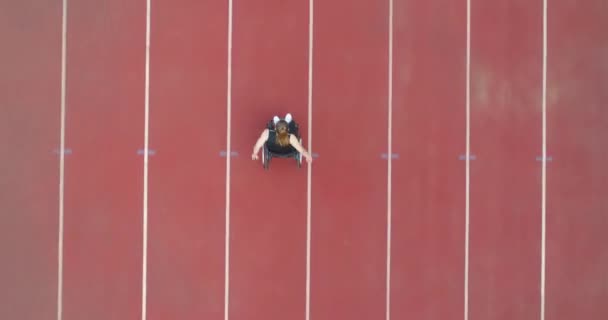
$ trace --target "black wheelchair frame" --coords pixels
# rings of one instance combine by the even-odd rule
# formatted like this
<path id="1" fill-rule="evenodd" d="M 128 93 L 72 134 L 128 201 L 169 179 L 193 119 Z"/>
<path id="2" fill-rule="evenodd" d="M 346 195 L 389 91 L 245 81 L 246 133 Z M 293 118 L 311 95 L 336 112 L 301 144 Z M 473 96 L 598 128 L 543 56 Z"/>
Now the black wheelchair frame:
<path id="1" fill-rule="evenodd" d="M 270 151 L 267 147 L 266 141 L 263 146 L 262 155 L 262 164 L 264 169 L 268 170 L 272 158 L 295 158 L 296 162 L 298 168 L 301 168 L 302 158 L 301 154 L 295 148 L 291 147 L 293 150 L 288 153 L 278 153 Z M 303 143 L 299 132 L 299 125 L 294 121 L 289 122 L 289 133 L 294 134 L 300 143 Z M 270 120 L 267 124 L 267 129 L 271 130 L 275 130 L 273 120 Z"/>

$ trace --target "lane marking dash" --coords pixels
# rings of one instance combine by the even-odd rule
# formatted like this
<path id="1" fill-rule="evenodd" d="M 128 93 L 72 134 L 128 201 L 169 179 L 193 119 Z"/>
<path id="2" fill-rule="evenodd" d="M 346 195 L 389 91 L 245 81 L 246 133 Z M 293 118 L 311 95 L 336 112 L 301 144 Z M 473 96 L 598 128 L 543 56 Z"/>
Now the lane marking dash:
<path id="1" fill-rule="evenodd" d="M 72 153 L 72 149 L 68 148 L 64 149 L 62 148 L 58 148 L 60 149 L 55 149 L 54 148 L 53 153 L 58 154 L 67 155 L 71 155 Z"/>
<path id="2" fill-rule="evenodd" d="M 226 157 L 228 153 L 227 152 L 226 150 L 221 150 L 219 153 L 220 157 Z M 230 154 L 231 157 L 235 157 L 239 155 L 237 151 L 231 151 Z"/>
<path id="3" fill-rule="evenodd" d="M 391 154 L 390 158 L 393 159 L 399 159 L 399 154 L 395 153 L 391 153 Z M 389 158 L 388 153 L 382 153 L 381 156 L 382 159 L 387 159 Z"/>
<path id="4" fill-rule="evenodd" d="M 147 150 L 147 155 L 150 156 L 154 155 L 156 154 L 156 150 L 152 149 L 139 149 L 137 151 L 138 156 L 139 155 L 146 155 L 146 150 Z"/>
<path id="5" fill-rule="evenodd" d="M 477 159 L 476 155 L 472 155 L 471 154 L 467 155 L 461 155 L 459 156 L 459 160 L 475 160 Z"/>

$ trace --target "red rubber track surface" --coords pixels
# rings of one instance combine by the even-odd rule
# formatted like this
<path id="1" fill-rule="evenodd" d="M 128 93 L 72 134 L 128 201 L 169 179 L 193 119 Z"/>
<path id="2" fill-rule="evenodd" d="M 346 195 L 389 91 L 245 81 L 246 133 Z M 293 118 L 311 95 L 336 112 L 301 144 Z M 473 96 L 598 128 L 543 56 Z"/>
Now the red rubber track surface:
<path id="1" fill-rule="evenodd" d="M 253 319 L 352 320 L 384 319 L 531 320 L 608 319 L 608 279 L 608 234 L 608 155 L 605 146 L 608 135 L 608 64 L 608 15 L 603 1 L 548 0 L 546 114 L 543 109 L 543 1 L 471 1 L 470 35 L 467 31 L 467 1 L 405 0 L 389 0 L 315 1 L 312 14 L 307 1 L 152 0 L 150 14 L 150 62 L 146 65 L 146 1 L 68 1 L 66 83 L 62 83 L 62 1 L 43 3 L 28 1 L 0 1 L 0 38 L 3 43 L 0 76 L 0 319 L 27 320 L 182 319 L 237 320 Z M 304 146 L 315 154 L 314 164 L 297 167 L 294 159 L 273 159 L 268 171 L 250 157 L 255 142 L 270 118 L 290 112 L 300 125 Z M 62 84 L 66 90 L 65 150 L 61 150 Z M 149 158 L 145 167 L 146 109 L 149 113 Z M 309 21 L 313 15 L 313 50 L 309 57 Z M 470 168 L 467 172 L 467 128 L 470 132 Z M 542 161 L 544 136 L 548 158 Z M 546 235 L 543 240 L 543 212 L 546 216 Z M 63 151 L 65 173 L 59 173 Z"/>
<path id="2" fill-rule="evenodd" d="M 608 241 L 608 176 L 608 152 L 606 145 L 608 134 L 608 92 L 605 87 L 608 82 L 608 39 L 605 32 L 608 28 L 606 2 L 594 0 L 576 4 L 561 0 L 555 2 L 549 14 L 549 28 L 553 31 L 548 38 L 550 57 L 548 61 L 548 155 L 554 157 L 547 169 L 547 319 L 565 320 L 574 318 L 589 319 L 608 319 L 608 251 L 605 246 Z"/>
<path id="3" fill-rule="evenodd" d="M 541 176 L 542 163 L 535 158 L 541 155 L 542 139 L 542 44 L 542 3 L 517 0 L 502 3 L 490 2 L 476 2 L 471 10 L 471 152 L 477 158 L 471 162 L 470 261 L 470 320 L 493 319 L 501 320 L 514 319 L 539 319 L 540 286 Z M 490 24 L 493 32 L 486 32 Z"/>
<path id="4" fill-rule="evenodd" d="M 465 132 L 466 111 L 465 107 L 466 49 L 466 3 L 446 0 L 395 2 L 393 125 L 393 152 L 400 157 L 392 163 L 392 199 L 393 221 L 392 243 L 391 314 L 394 319 L 459 319 L 463 316 L 465 211 L 465 162 L 458 157 L 465 154 Z"/>
<path id="5" fill-rule="evenodd" d="M 145 3 L 134 2 L 86 0 L 70 3 L 68 21 L 67 56 L 69 60 L 67 69 L 66 126 L 65 145 L 73 151 L 66 157 L 65 184 L 65 207 L 63 319 L 134 319 L 140 314 L 142 258 L 142 212 L 143 156 L 138 154 L 138 150 L 143 148 L 144 136 L 144 101 Z"/>
<path id="6" fill-rule="evenodd" d="M 61 3 L 51 3 L 42 5 L 36 1 L 27 0 L 16 2 L 0 1 L 0 38 L 3 43 L 0 56 L 0 232 L 0 319 L 43 319 L 55 315 L 57 289 L 57 228 L 59 165 L 59 148 L 61 68 Z"/>
<path id="7" fill-rule="evenodd" d="M 295 159 L 271 159 L 271 170 L 264 171 L 260 161 L 251 161 L 253 146 L 268 122 L 275 114 L 282 118 L 289 112 L 302 127 L 301 135 L 306 138 L 307 132 L 308 23 L 307 2 L 293 0 L 264 0 L 253 2 L 241 2 L 234 7 L 233 19 L 232 108 L 231 126 L 232 146 L 239 154 L 234 160 L 231 167 L 231 204 L 230 275 L 229 318 L 236 320 L 245 320 L 254 317 L 280 319 L 300 318 L 305 309 L 306 215 L 306 169 L 297 170 Z"/>
<path id="8" fill-rule="evenodd" d="M 226 147 L 226 117 L 227 5 L 219 1 L 155 1 L 152 14 L 150 60 L 150 149 L 155 153 L 150 157 L 149 178 L 149 230 L 147 310 L 149 319 L 223 319 L 225 182 L 225 159 L 218 156 L 220 151 Z"/>
<path id="9" fill-rule="evenodd" d="M 315 74 L 314 78 L 313 145 L 319 157 L 312 173 L 312 194 L 311 279 L 311 319 L 377 319 L 384 316 L 385 298 L 387 183 L 387 162 L 380 155 L 387 152 L 387 135 L 388 23 L 388 3 L 372 1 L 336 1 L 332 2 L 317 2 L 315 9 Z"/>

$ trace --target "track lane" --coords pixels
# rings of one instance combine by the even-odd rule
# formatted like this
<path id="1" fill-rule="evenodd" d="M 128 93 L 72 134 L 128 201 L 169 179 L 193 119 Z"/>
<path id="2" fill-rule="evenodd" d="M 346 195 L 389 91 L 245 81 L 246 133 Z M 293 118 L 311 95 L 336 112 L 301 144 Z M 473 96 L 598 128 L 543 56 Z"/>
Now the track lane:
<path id="1" fill-rule="evenodd" d="M 256 2 L 235 2 L 234 7 L 233 59 L 231 132 L 232 148 L 239 153 L 231 161 L 231 208 L 230 305 L 229 316 L 231 320 L 252 319 L 296 319 L 304 317 L 305 307 L 306 229 L 306 163 L 300 170 L 293 159 L 273 159 L 269 171 L 264 171 L 259 161 L 251 161 L 252 149 L 266 123 L 276 114 L 282 117 L 289 111 L 300 125 L 305 147 L 307 134 L 308 20 L 308 3 L 304 1 L 263 0 Z"/>
<path id="2" fill-rule="evenodd" d="M 393 162 L 392 189 L 393 197 L 391 303 L 391 319 L 461 319 L 463 314 L 465 217 L 465 163 L 458 157 L 465 153 L 466 33 L 466 2 L 456 2 L 448 0 L 428 1 L 395 1 L 393 132 L 393 152 L 400 156 Z"/>
<path id="3" fill-rule="evenodd" d="M 315 2 L 313 103 L 314 151 L 319 155 L 312 172 L 311 314 L 311 319 L 381 319 L 385 316 L 387 187 L 387 160 L 380 155 L 387 152 L 388 93 L 388 2 L 366 1 L 351 1 Z"/>
<path id="4" fill-rule="evenodd" d="M 149 174 L 149 223 L 147 319 L 223 319 L 224 305 L 224 248 L 225 188 L 225 158 L 219 157 L 226 144 L 226 116 L 227 4 L 223 1 L 194 2 L 190 1 L 161 1 L 153 1 L 151 23 L 150 146 L 156 153 L 150 157 Z"/>
<path id="5" fill-rule="evenodd" d="M 608 15 L 605 1 L 590 1 L 575 3 L 562 0 L 549 1 L 548 14 L 547 151 L 552 160 L 547 163 L 547 238 L 546 319 L 608 319 L 608 275 L 608 253 L 606 249 L 608 222 L 608 178 L 606 142 L 608 135 L 608 94 L 605 87 L 608 82 L 608 39 L 605 34 L 608 29 Z"/>
<path id="6" fill-rule="evenodd" d="M 53 318 L 56 314 L 57 300 L 57 265 L 59 153 L 60 140 L 61 44 L 61 2 L 45 3 L 26 1 L 0 3 L 0 38 L 3 42 L 0 78 L 0 145 L 3 149 L 0 164 L 0 251 L 2 255 L 0 266 L 0 318 L 32 320 Z"/>
<path id="7" fill-rule="evenodd" d="M 85 0 L 70 3 L 68 22 L 68 51 L 66 143 L 73 151 L 65 161 L 65 209 L 64 320 L 136 319 L 140 316 L 141 306 L 143 155 L 137 154 L 144 144 L 144 82 L 146 2 L 100 1 Z"/>
<path id="8" fill-rule="evenodd" d="M 471 162 L 470 191 L 470 320 L 493 319 L 499 320 L 522 319 L 538 319 L 540 310 L 541 214 L 541 162 L 535 160 L 542 153 L 542 127 L 542 3 L 518 0 L 504 3 L 473 1 L 471 12 L 471 153 L 477 157 Z"/>

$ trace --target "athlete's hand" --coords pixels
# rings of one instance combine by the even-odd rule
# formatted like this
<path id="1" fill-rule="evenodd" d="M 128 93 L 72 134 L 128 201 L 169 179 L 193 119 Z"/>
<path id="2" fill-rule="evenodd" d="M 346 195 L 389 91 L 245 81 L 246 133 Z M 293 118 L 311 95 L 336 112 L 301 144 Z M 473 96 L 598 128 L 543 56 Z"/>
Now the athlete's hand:
<path id="1" fill-rule="evenodd" d="M 258 160 L 258 156 L 257 153 L 253 153 L 255 154 L 252 154 L 252 160 Z"/>

